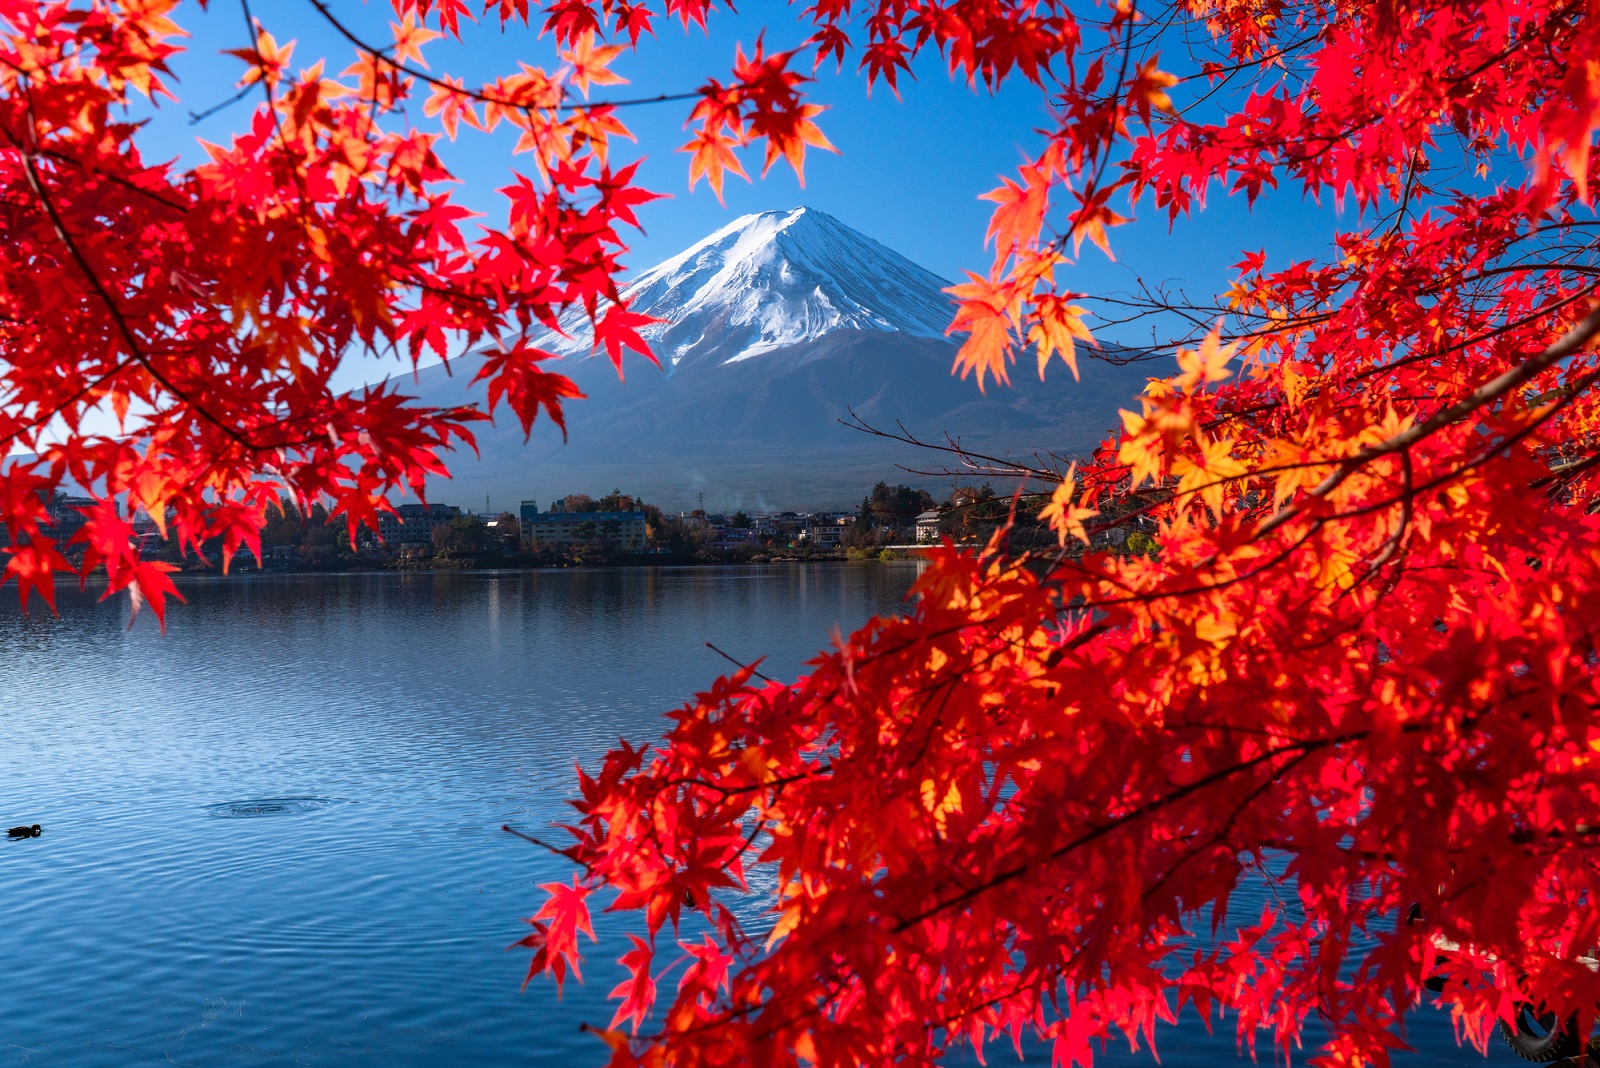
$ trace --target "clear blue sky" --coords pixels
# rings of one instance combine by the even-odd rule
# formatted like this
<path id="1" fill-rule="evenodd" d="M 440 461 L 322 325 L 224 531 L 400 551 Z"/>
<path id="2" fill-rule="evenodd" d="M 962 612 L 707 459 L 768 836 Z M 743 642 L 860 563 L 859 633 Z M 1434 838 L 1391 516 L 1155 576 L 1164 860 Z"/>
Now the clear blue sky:
<path id="1" fill-rule="evenodd" d="M 804 204 L 829 213 L 948 279 L 958 280 L 963 269 L 982 271 L 989 259 L 982 243 L 991 205 L 978 199 L 1040 144 L 1036 129 L 1047 121 L 1038 91 L 1018 81 L 993 94 L 951 80 L 935 56 L 902 85 L 900 101 L 880 86 L 869 95 L 859 75 L 823 68 L 811 98 L 830 107 L 818 120 L 840 153 L 809 152 L 804 189 L 783 163 L 761 180 L 754 151 L 745 162 L 754 183 L 730 177 L 722 206 L 703 181 L 691 194 L 687 188 L 687 155 L 674 151 L 684 140 L 688 101 L 627 108 L 624 118 L 640 139 L 615 150 L 619 163 L 643 155 L 642 180 L 649 188 L 672 195 L 640 211 L 646 233 L 637 236 L 627 262 L 635 272 L 669 256 L 741 214 Z M 1112 232 L 1117 264 L 1086 244 L 1081 261 L 1062 280 L 1088 293 L 1127 289 L 1136 277 L 1182 285 L 1194 297 L 1206 297 L 1224 285 L 1241 250 L 1268 247 L 1274 263 L 1328 253 L 1335 223 L 1333 210 L 1302 203 L 1291 194 L 1256 214 L 1218 194 L 1204 216 L 1169 233 L 1165 220 L 1147 204 L 1136 223 Z M 248 41 L 238 0 L 213 0 L 207 13 L 188 0 L 177 17 L 193 35 L 189 53 L 175 60 L 180 105 L 164 104 L 153 120 L 146 149 L 191 160 L 200 158 L 195 139 L 224 140 L 246 120 L 255 97 L 192 126 L 186 115 L 227 98 L 243 64 L 218 52 Z M 769 50 L 795 46 L 807 35 L 795 6 L 752 2 L 741 15 L 715 14 L 707 36 L 661 19 L 657 35 L 613 67 L 632 84 L 596 90 L 630 96 L 690 90 L 712 75 L 726 78 L 737 42 L 749 46 L 764 27 Z M 515 25 L 505 35 L 492 25 L 468 27 L 465 45 L 435 41 L 425 53 L 432 69 L 479 81 L 514 70 L 518 60 L 549 67 L 557 64 L 551 40 Z M 464 184 L 458 199 L 497 220 L 503 205 L 494 190 L 529 161 L 510 155 L 511 137 L 466 131 L 441 151 Z M 336 71 L 354 55 L 306 0 L 254 0 L 253 12 L 279 40 L 297 39 L 296 68 L 325 56 Z M 372 41 L 386 42 L 390 8 L 386 0 L 333 0 L 334 9 Z M 1150 337 L 1109 332 L 1109 339 L 1141 344 Z"/>

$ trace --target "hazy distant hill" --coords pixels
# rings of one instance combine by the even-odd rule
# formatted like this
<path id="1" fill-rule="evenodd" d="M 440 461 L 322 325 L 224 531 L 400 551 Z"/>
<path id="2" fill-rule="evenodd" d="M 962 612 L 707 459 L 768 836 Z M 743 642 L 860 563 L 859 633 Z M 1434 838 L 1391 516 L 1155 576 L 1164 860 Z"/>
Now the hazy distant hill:
<path id="1" fill-rule="evenodd" d="M 660 370 L 630 356 L 626 382 L 619 382 L 609 360 L 589 356 L 589 338 L 574 324 L 567 339 L 551 333 L 536 343 L 564 355 L 562 370 L 589 395 L 569 406 L 569 443 L 542 423 L 526 447 L 514 423 L 480 433 L 481 462 L 469 455 L 453 464 L 454 483 L 434 489 L 434 498 L 479 506 L 488 493 L 498 509 L 526 496 L 544 501 L 571 491 L 595 492 L 619 487 L 671 508 L 691 506 L 703 490 L 708 508 L 787 508 L 843 506 L 857 502 L 873 480 L 900 478 L 938 491 L 941 480 L 906 475 L 894 466 L 940 467 L 941 458 L 847 429 L 837 422 L 852 408 L 868 422 L 889 428 L 899 421 L 921 436 L 940 440 L 947 431 L 981 451 L 1026 456 L 1039 449 L 1069 452 L 1090 448 L 1116 421 L 1116 408 L 1129 406 L 1150 370 L 1082 360 L 1084 381 L 1076 384 L 1061 364 L 1043 385 L 1023 366 L 1013 388 L 990 386 L 988 396 L 950 374 L 955 348 L 941 334 L 952 313 L 942 279 L 825 214 L 803 208 L 742 217 L 680 254 L 639 275 L 626 289 L 635 309 L 669 320 L 646 331 L 664 366 Z M 481 390 L 467 391 L 471 358 L 420 374 L 420 395 L 432 404 L 482 402 Z"/>

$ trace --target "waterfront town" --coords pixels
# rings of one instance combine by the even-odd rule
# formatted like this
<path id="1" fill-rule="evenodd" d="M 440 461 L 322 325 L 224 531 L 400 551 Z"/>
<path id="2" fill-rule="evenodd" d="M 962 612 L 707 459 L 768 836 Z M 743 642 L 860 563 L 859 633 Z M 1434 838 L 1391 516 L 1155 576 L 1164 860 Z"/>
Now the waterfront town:
<path id="1" fill-rule="evenodd" d="M 576 493 L 548 500 L 524 499 L 511 508 L 497 508 L 487 499 L 482 511 L 451 503 L 404 503 L 379 517 L 376 530 L 359 527 L 352 545 L 345 524 L 318 506 L 304 516 L 288 501 L 269 511 L 262 533 L 260 560 L 243 551 L 230 562 L 229 571 L 291 571 L 761 562 L 790 560 L 885 559 L 947 539 L 960 545 L 984 541 L 1011 515 L 1012 501 L 989 486 L 956 487 L 940 502 L 921 489 L 878 482 L 854 509 L 813 511 L 709 512 L 701 508 L 670 513 L 616 489 L 599 497 Z M 187 572 L 220 570 L 220 546 L 207 543 L 200 554 L 184 552 L 151 516 L 140 511 L 131 522 L 145 558 L 166 560 Z M 57 493 L 49 503 L 53 538 L 69 557 L 83 550 L 76 538 L 93 500 Z M 1013 520 L 1013 535 L 1027 548 L 1040 527 L 1025 504 Z M 1125 539 L 1115 530 L 1110 540 L 1120 548 Z M 0 547 L 6 543 L 5 527 L 0 524 Z"/>

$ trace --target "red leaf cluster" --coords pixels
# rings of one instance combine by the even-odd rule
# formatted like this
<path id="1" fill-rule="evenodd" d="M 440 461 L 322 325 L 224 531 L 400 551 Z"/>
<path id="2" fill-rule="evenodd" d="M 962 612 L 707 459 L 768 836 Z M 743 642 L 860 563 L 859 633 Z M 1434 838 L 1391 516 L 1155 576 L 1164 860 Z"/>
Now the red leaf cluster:
<path id="1" fill-rule="evenodd" d="M 619 748 L 582 787 L 572 856 L 585 885 L 644 917 L 618 996 L 636 1037 L 608 1033 L 615 1065 L 927 1065 L 960 1043 L 1046 1042 L 1060 1064 L 1088 1063 L 1107 1037 L 1147 1046 L 1180 1011 L 1229 1015 L 1245 1048 L 1264 1031 L 1292 1051 L 1312 1017 L 1327 1027 L 1316 1064 L 1385 1065 L 1429 981 L 1465 1039 L 1479 1045 L 1522 1004 L 1589 1021 L 1600 1004 L 1594 845 L 1600 841 L 1600 395 L 1600 259 L 1591 207 L 1598 24 L 1590 11 L 1545 4 L 1184 4 L 1149 12 L 1118 3 L 1097 23 L 1058 4 L 1021 1 L 827 3 L 812 6 L 818 56 L 842 57 L 865 26 L 862 67 L 891 84 L 930 45 L 953 71 L 992 82 L 1014 73 L 1047 89 L 1053 114 L 1045 148 L 992 193 L 994 266 L 955 289 L 960 371 L 1003 380 L 1020 352 L 1074 359 L 1094 297 L 1058 288 L 1055 275 L 1085 238 L 1109 252 L 1112 232 L 1147 201 L 1174 218 L 1200 207 L 1213 185 L 1252 202 L 1281 188 L 1344 199 L 1360 211 L 1328 261 L 1279 265 L 1252 254 L 1216 304 L 1151 300 L 1133 310 L 1198 324 L 1094 457 L 1062 473 L 1041 515 L 1061 534 L 1060 554 L 1014 559 L 1003 527 L 983 553 L 931 550 L 907 617 L 875 620 L 817 659 L 804 679 L 758 684 L 746 669 L 685 705 L 653 749 Z M 728 984 L 679 992 L 645 1027 L 651 946 L 688 910 L 711 929 Z M 1228 904 L 1249 884 L 1271 888 L 1273 907 L 1242 916 Z M 1214 44 L 1169 73 L 1157 54 L 1195 48 L 1194 22 Z M 744 899 L 745 883 L 777 887 L 772 899 Z"/>
<path id="2" fill-rule="evenodd" d="M 473 213 L 455 203 L 431 133 L 409 126 L 402 108 L 414 89 L 429 17 L 454 33 L 467 10 L 459 3 L 398 2 L 393 50 L 363 50 L 339 79 L 325 76 L 322 63 L 294 72 L 292 48 L 265 31 L 234 55 L 244 63 L 241 85 L 261 100 L 245 128 L 188 173 L 144 160 L 136 126 L 118 117 L 133 95 L 169 96 L 167 64 L 181 35 L 166 0 L 88 5 L 62 2 L 0 4 L 0 224 L 10 268 L 0 286 L 0 430 L 6 575 L 53 604 L 53 575 L 105 567 L 109 594 L 128 588 L 159 615 L 172 587 L 164 565 L 142 560 L 129 521 L 143 511 L 190 552 L 216 542 L 225 563 L 241 546 L 257 554 L 265 509 L 285 495 L 344 514 L 352 537 L 403 491 L 423 495 L 427 477 L 444 475 L 443 452 L 471 441 L 478 410 L 422 407 L 390 385 L 344 394 L 330 383 L 351 352 L 393 354 L 410 363 L 588 315 L 597 320 L 596 340 L 619 365 L 624 346 L 649 355 L 616 285 L 624 226 L 636 226 L 635 207 L 653 196 L 605 161 L 609 136 L 624 132 L 604 111 L 561 110 L 565 82 L 605 82 L 604 61 L 615 53 L 579 43 L 553 75 L 531 68 L 499 83 L 489 104 L 439 88 L 430 105 L 453 135 L 458 119 L 488 129 L 504 119 L 519 127 L 540 179 L 507 186 L 509 226 L 462 233 Z M 492 407 L 506 402 L 526 431 L 541 413 L 562 425 L 562 403 L 579 395 L 569 379 L 539 367 L 547 355 L 513 340 L 481 367 Z M 49 533 L 46 503 L 60 489 L 86 489 L 97 503 L 75 537 L 82 563 L 71 567 Z M 88 415 L 114 414 L 119 433 L 92 432 Z"/>
<path id="3" fill-rule="evenodd" d="M 1600 983 L 1584 958 L 1600 940 L 1593 847 L 1600 841 L 1600 398 L 1600 260 L 1590 199 L 1600 116 L 1600 22 L 1586 6 L 1528 0 L 1323 3 L 1231 0 L 1086 8 L 1051 0 L 816 0 L 802 50 L 738 52 L 733 73 L 692 92 L 690 180 L 720 181 L 755 141 L 799 170 L 806 146 L 826 148 L 796 62 L 858 57 L 867 79 L 894 87 L 928 49 L 970 84 L 1020 77 L 1045 94 L 1044 146 L 993 192 L 992 266 L 953 289 L 960 372 L 1003 382 L 1022 353 L 1075 366 L 1091 312 L 1180 324 L 1169 362 L 1094 456 L 1060 473 L 1039 515 L 1060 535 L 1059 553 L 1015 559 L 1003 527 L 984 551 L 931 550 L 910 612 L 843 637 L 793 684 L 742 671 L 686 703 L 656 746 L 619 745 L 580 786 L 571 883 L 551 884 L 528 938 L 532 974 L 576 975 L 593 896 L 642 915 L 606 1041 L 615 1065 L 927 1065 L 958 1043 L 1045 1041 L 1061 1063 L 1086 1063 L 1111 1035 L 1145 1046 L 1178 1011 L 1231 1012 L 1242 1046 L 1265 1030 L 1291 1050 L 1313 1016 L 1326 1025 L 1320 1064 L 1384 1065 L 1427 981 L 1474 1044 L 1522 1004 L 1592 1015 Z M 261 26 L 235 53 L 257 110 L 193 171 L 146 161 L 126 104 L 169 96 L 173 0 L 0 0 L 0 226 L 11 269 L 0 275 L 0 510 L 8 535 L 4 577 L 50 601 L 57 574 L 96 569 L 158 612 L 174 589 L 164 566 L 140 558 L 132 524 L 141 510 L 188 549 L 257 550 L 262 514 L 281 495 L 333 504 L 352 531 L 436 474 L 485 413 L 420 406 L 388 384 L 349 395 L 330 385 L 349 352 L 392 353 L 409 362 L 494 340 L 479 376 L 526 430 L 577 394 L 528 338 L 536 328 L 588 323 L 610 359 L 647 348 L 615 281 L 642 190 L 609 160 L 625 101 L 588 99 L 659 13 L 621 0 L 394 0 L 393 43 L 366 44 L 321 0 L 311 5 L 356 47 L 356 62 L 332 78 Z M 1086 240 L 1104 251 L 1142 203 L 1177 220 L 1216 189 L 1228 196 L 1329 195 L 1355 209 L 1327 259 L 1287 264 L 1248 254 L 1217 301 L 1097 300 L 1056 280 Z M 507 224 L 466 233 L 435 139 L 504 124 L 532 165 L 505 188 Z M 561 56 L 474 88 L 421 62 L 430 39 L 541 17 Z M 58 543 L 47 502 L 69 484 L 91 494 L 75 544 Z M 1241 918 L 1227 908 L 1249 881 L 1273 887 L 1273 908 Z M 688 912 L 707 933 L 660 962 L 657 949 Z M 660 13 L 704 29 L 711 0 L 669 0 Z M 403 107 L 421 83 L 437 133 L 413 127 Z M 746 906 L 751 886 L 775 886 L 771 910 Z M 87 428 L 101 411 L 124 424 L 114 435 Z"/>

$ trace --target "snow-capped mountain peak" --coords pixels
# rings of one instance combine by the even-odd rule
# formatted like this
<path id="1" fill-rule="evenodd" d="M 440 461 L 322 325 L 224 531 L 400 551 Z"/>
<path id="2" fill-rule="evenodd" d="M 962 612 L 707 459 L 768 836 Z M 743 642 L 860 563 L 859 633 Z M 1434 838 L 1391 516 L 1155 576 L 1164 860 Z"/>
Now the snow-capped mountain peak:
<path id="1" fill-rule="evenodd" d="M 641 331 L 665 365 L 675 367 L 686 360 L 730 363 L 816 339 L 838 330 L 897 332 L 920 337 L 941 338 L 954 312 L 948 297 L 940 291 L 949 283 L 821 211 L 801 207 L 742 216 L 675 256 L 642 273 L 623 289 L 633 310 L 667 320 Z M 547 346 L 567 356 L 587 356 L 591 350 L 590 332 L 571 328 L 570 335 Z"/>

